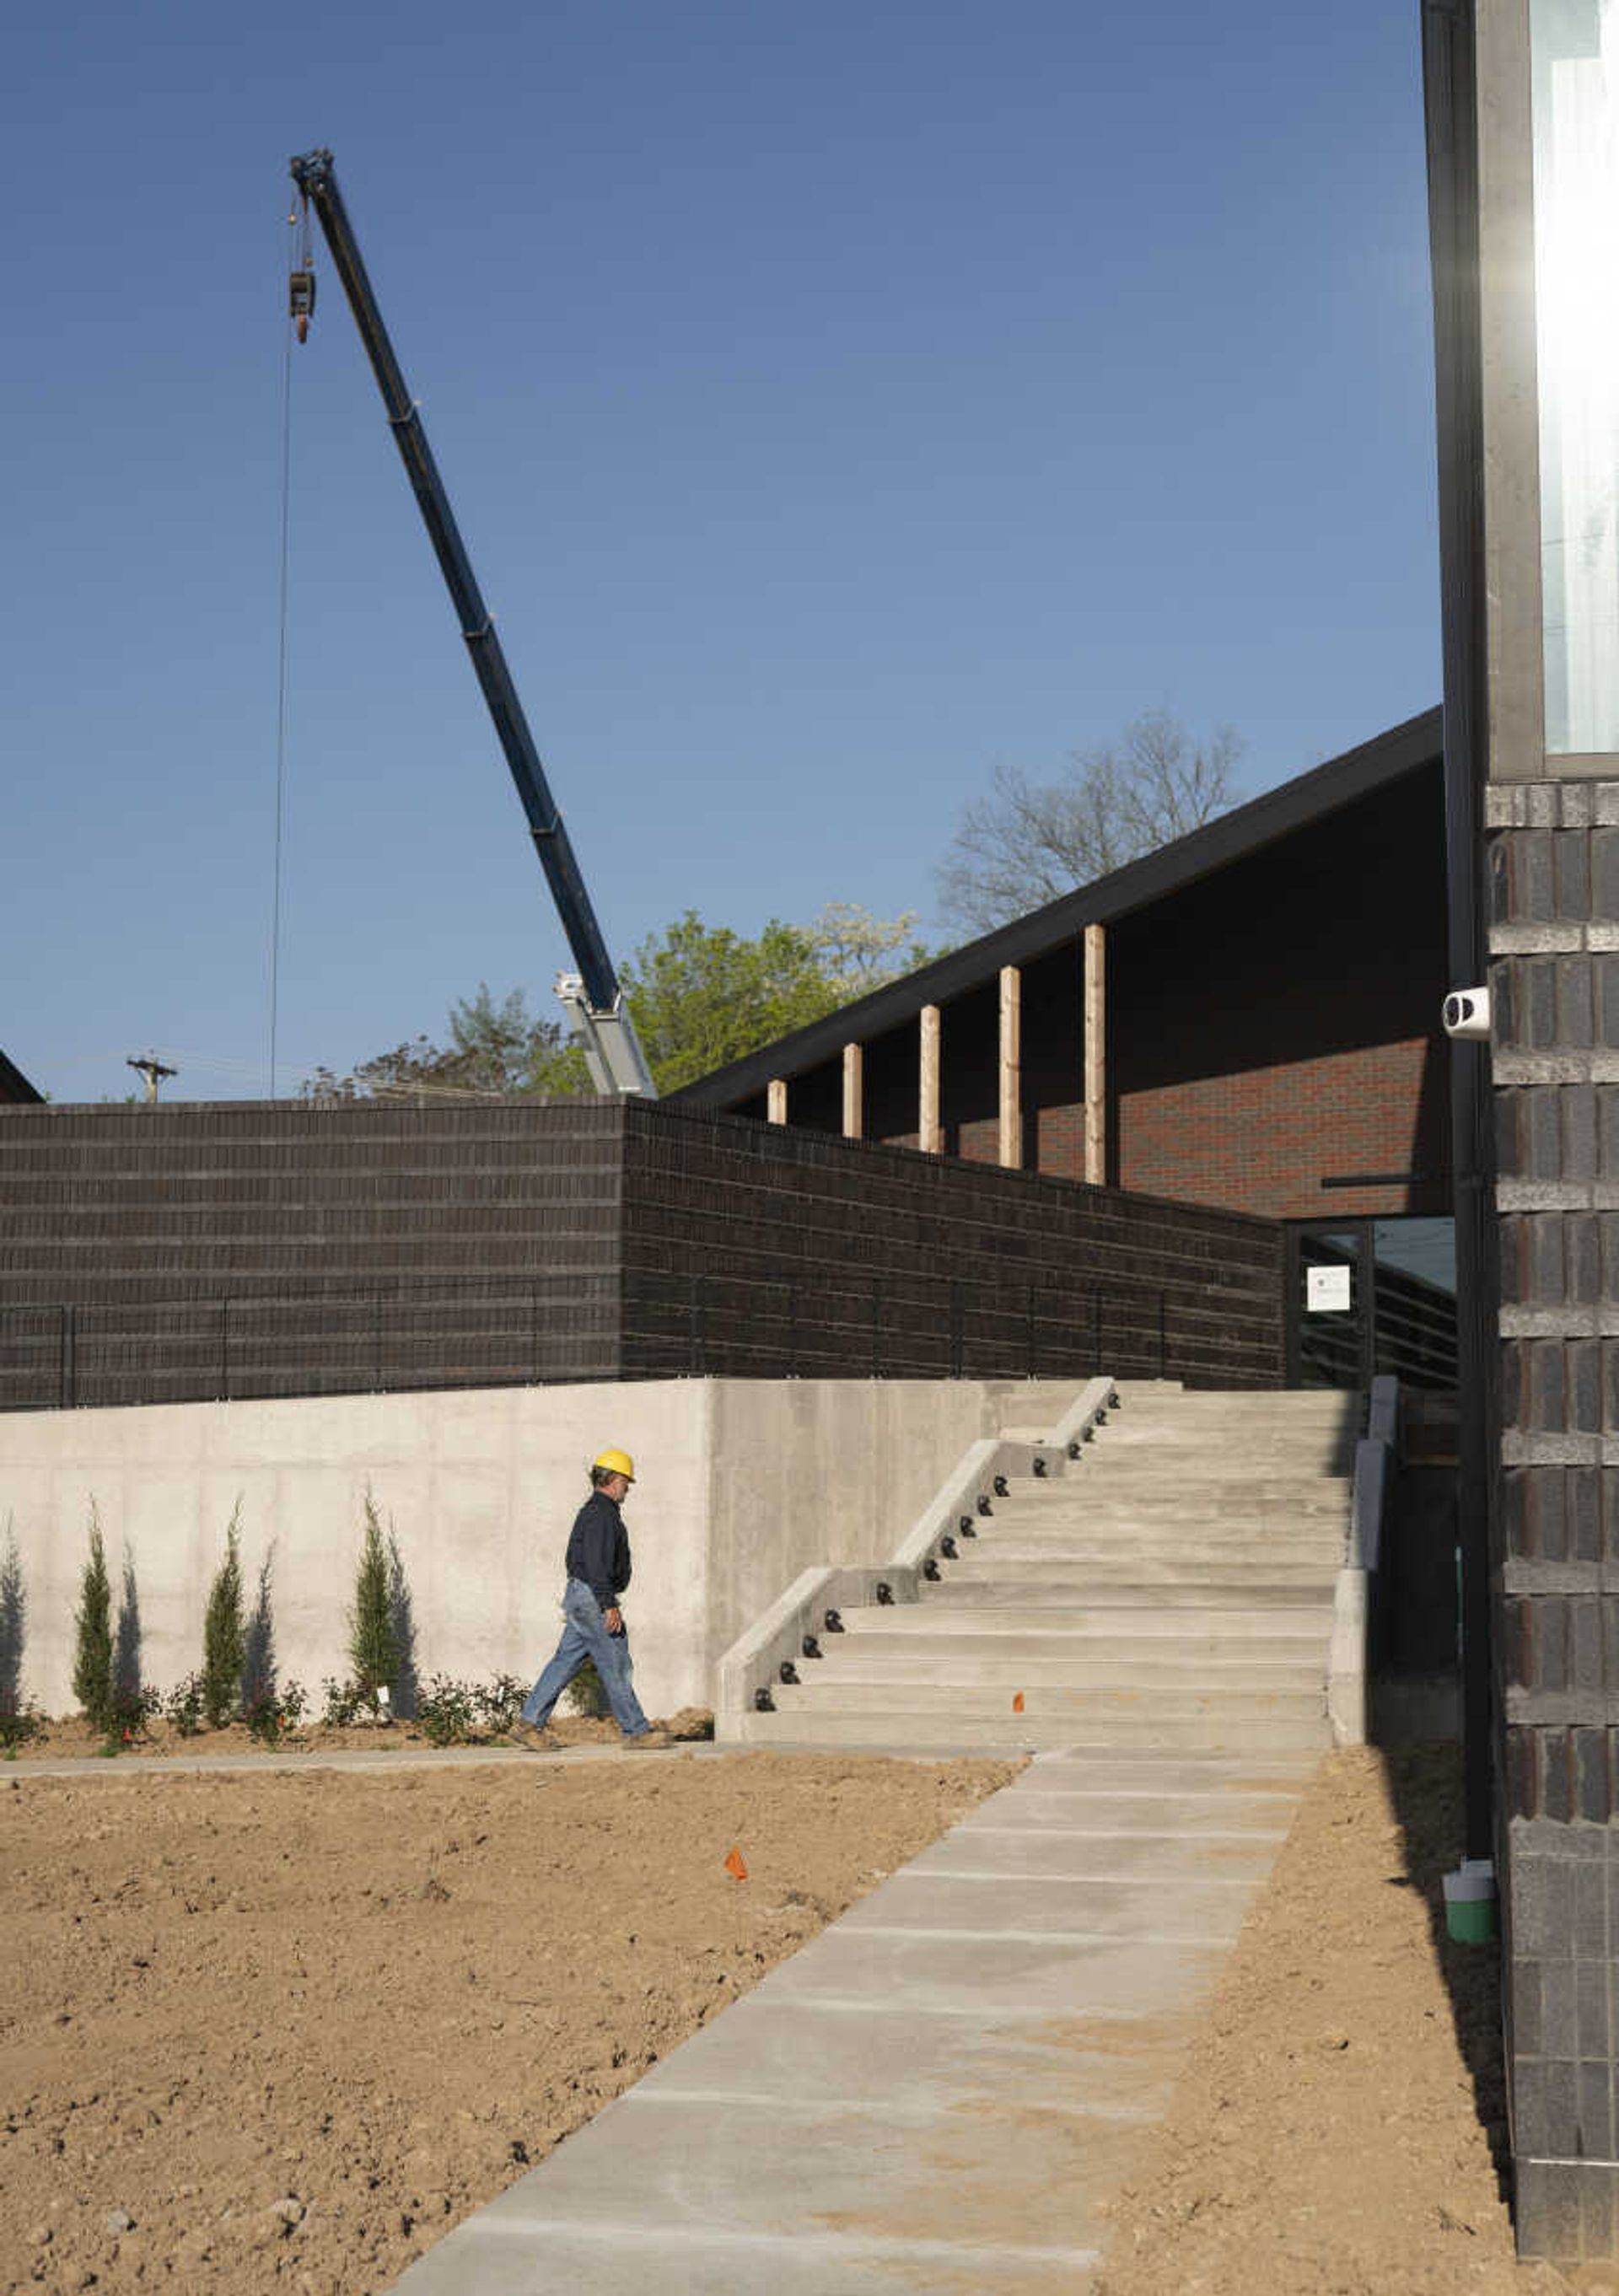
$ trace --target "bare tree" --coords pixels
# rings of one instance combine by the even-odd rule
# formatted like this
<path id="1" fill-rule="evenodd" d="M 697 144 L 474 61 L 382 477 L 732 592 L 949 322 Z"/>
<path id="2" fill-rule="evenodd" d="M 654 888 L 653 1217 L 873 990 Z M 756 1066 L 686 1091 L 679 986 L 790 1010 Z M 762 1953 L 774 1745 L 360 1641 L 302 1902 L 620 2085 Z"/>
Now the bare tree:
<path id="1" fill-rule="evenodd" d="M 1230 728 L 1217 728 L 1206 741 L 1195 741 L 1171 712 L 1150 709 L 1132 720 L 1116 743 L 1075 753 L 1068 771 L 1056 783 L 1036 783 L 1018 767 L 997 767 L 990 794 L 966 808 L 948 856 L 936 873 L 941 914 L 950 922 L 982 931 L 1025 914 L 1196 829 L 1235 804 L 1240 796 L 1232 777 L 1243 744 Z"/>

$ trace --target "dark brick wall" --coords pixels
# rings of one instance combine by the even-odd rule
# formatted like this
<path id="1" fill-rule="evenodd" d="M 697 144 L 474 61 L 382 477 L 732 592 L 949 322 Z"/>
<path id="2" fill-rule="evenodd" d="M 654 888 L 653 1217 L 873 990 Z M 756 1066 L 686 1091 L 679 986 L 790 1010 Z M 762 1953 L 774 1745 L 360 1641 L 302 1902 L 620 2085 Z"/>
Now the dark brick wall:
<path id="1" fill-rule="evenodd" d="M 1506 1991 L 1521 2241 L 1532 2253 L 1611 2255 L 1616 2234 L 1615 2013 L 1619 2002 L 1619 786 L 1586 782 L 1492 788 L 1485 852 L 1491 942 L 1499 1246 L 1499 1463 L 1494 1526 L 1495 1674 L 1505 1743 Z"/>
<path id="2" fill-rule="evenodd" d="M 639 1370 L 680 1367 L 699 1324 L 706 1370 L 908 1375 L 1059 1374 L 1090 1369 L 1176 1376 L 1207 1384 L 1280 1384 L 1282 1231 L 1270 1223 L 1041 1178 L 680 1108 L 633 1106 L 627 1112 L 624 1252 L 626 1357 Z"/>
<path id="3" fill-rule="evenodd" d="M 1280 1381 L 1281 1233 L 1269 1224 L 654 1103 L 234 1104 L 0 1111 L 0 1403 L 14 1407 L 688 1372 L 850 1376 L 1057 1374 L 1097 1366 L 1257 1385 Z"/>
<path id="4" fill-rule="evenodd" d="M 612 1103 L 240 1103 L 0 1110 L 0 1400 L 53 1402 L 65 1386 L 80 1403 L 155 1400 L 206 1393 L 270 1393 L 608 1374 L 618 1363 L 622 1111 Z"/>

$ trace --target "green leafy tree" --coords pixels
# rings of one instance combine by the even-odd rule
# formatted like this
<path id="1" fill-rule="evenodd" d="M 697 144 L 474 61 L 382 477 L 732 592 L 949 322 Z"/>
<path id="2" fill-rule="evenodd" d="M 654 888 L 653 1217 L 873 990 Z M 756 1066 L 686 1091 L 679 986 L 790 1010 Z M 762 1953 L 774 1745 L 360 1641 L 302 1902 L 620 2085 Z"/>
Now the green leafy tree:
<path id="1" fill-rule="evenodd" d="M 389 1546 L 373 1493 L 367 1486 L 364 1502 L 365 1527 L 356 1577 L 354 1603 L 349 1616 L 349 1657 L 353 1685 L 374 1708 L 380 1689 L 391 1689 L 399 1669 L 401 1653 L 396 1622 L 395 1590 L 392 1585 Z"/>
<path id="2" fill-rule="evenodd" d="M 86 1717 L 97 1730 L 111 1730 L 114 1702 L 111 1591 L 96 1502 L 91 1497 L 87 1558 L 81 1573 L 79 1601 L 75 1617 L 76 1654 L 73 1677 L 74 1693 Z"/>
<path id="3" fill-rule="evenodd" d="M 659 1092 L 671 1091 L 865 995 L 938 955 L 916 939 L 914 912 L 886 922 L 854 904 L 831 903 L 807 926 L 771 920 L 754 938 L 706 923 L 693 911 L 644 939 L 620 971 L 625 998 Z M 306 1097 L 345 1099 L 446 1093 L 460 1096 L 527 1095 L 576 1096 L 592 1090 L 583 1054 L 557 1024 L 531 1016 L 521 988 L 497 1001 L 482 983 L 475 997 L 456 1003 L 448 1017 L 449 1045 L 440 1047 L 423 1035 L 341 1076 L 321 1068 L 302 1086 Z"/>
<path id="4" fill-rule="evenodd" d="M 247 1635 L 243 1584 L 240 1551 L 241 1502 L 238 1498 L 226 1529 L 226 1553 L 212 1582 L 205 1612 L 201 1677 L 203 1710 L 210 1727 L 219 1728 L 240 1710 L 247 1652 Z"/>
<path id="5" fill-rule="evenodd" d="M 498 1002 L 483 982 L 473 997 L 456 1001 L 448 1016 L 449 1044 L 440 1046 L 421 1034 L 341 1075 L 324 1066 L 305 1080 L 300 1090 L 306 1098 L 346 1100 L 383 1097 L 489 1097 L 514 1094 L 588 1089 L 581 1057 L 565 1041 L 561 1024 L 530 1014 L 524 992 L 518 988 Z"/>

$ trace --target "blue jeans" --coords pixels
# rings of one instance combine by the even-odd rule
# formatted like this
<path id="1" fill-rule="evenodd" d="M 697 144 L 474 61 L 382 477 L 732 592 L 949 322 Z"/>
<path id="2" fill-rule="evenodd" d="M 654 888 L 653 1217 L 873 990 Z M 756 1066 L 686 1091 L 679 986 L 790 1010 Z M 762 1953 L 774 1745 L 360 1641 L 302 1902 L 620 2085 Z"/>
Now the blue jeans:
<path id="1" fill-rule="evenodd" d="M 634 1691 L 628 1635 L 610 1636 L 604 1624 L 602 1610 L 590 1588 L 583 1581 L 569 1578 L 563 1598 L 564 1627 L 557 1649 L 534 1685 L 521 1711 L 523 1720 L 542 1727 L 561 1695 L 588 1660 L 593 1660 L 615 1720 L 626 1737 L 644 1735 L 650 1726 Z"/>

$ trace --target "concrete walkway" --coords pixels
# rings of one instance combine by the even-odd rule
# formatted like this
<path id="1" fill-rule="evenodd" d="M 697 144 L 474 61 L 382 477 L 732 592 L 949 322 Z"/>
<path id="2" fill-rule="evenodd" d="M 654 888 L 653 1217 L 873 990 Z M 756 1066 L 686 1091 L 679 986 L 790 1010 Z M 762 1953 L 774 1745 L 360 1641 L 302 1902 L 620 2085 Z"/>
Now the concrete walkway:
<path id="1" fill-rule="evenodd" d="M 1147 2130 L 1163 2112 L 1229 1945 L 1270 1868 L 1318 1754 L 1221 1755 L 1052 1751 L 871 1894 L 405 2273 L 400 2296 L 529 2296 L 565 2286 L 576 2296 L 1070 2296 L 1088 2284 L 1107 2234 L 1102 2206 L 1130 2174 Z"/>

